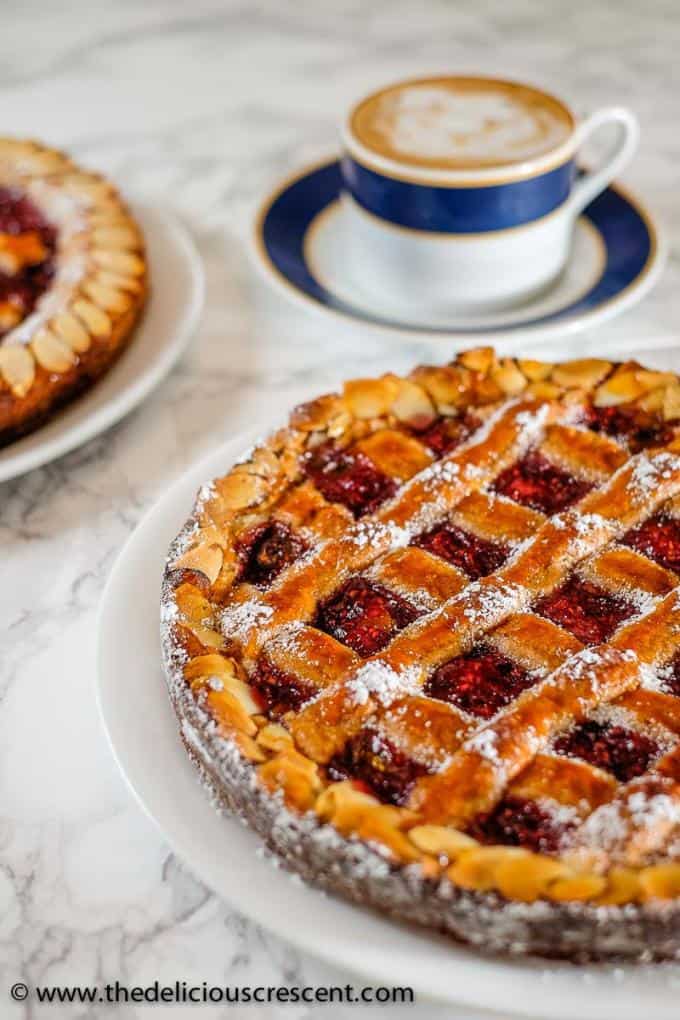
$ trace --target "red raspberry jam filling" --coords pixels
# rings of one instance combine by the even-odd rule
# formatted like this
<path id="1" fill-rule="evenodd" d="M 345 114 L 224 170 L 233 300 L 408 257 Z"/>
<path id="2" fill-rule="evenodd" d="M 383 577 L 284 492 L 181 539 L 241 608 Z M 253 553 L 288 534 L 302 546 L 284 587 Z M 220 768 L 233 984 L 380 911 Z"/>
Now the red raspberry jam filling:
<path id="1" fill-rule="evenodd" d="M 500 802 L 492 812 L 481 814 L 476 818 L 470 831 L 471 836 L 484 843 L 517 846 L 538 853 L 556 853 L 565 835 L 574 824 L 569 822 L 559 821 L 535 802 L 524 798 L 508 797 Z"/>
<path id="2" fill-rule="evenodd" d="M 647 556 L 665 568 L 673 571 L 680 572 L 680 520 L 660 512 L 627 533 L 621 540 L 622 543 Z"/>
<path id="3" fill-rule="evenodd" d="M 418 536 L 412 544 L 422 548 L 442 558 L 460 569 L 474 580 L 492 573 L 499 568 L 508 556 L 509 550 L 496 543 L 484 539 L 450 524 L 444 524 Z"/>
<path id="4" fill-rule="evenodd" d="M 649 737 L 619 725 L 611 725 L 591 720 L 586 720 L 555 741 L 554 750 L 559 754 L 579 758 L 614 775 L 620 782 L 627 782 L 644 774 L 660 752 L 658 744 Z"/>
<path id="5" fill-rule="evenodd" d="M 382 801 L 396 805 L 404 805 L 416 780 L 428 770 L 424 766 L 414 761 L 392 743 L 373 729 L 365 729 L 350 741 L 340 754 L 336 755 L 328 764 L 328 775 L 334 781 L 355 779 L 369 792 Z"/>
<path id="6" fill-rule="evenodd" d="M 584 423 L 592 431 L 616 438 L 624 439 L 634 452 L 653 446 L 663 445 L 669 442 L 673 436 L 674 430 L 671 424 L 660 422 L 651 414 L 639 408 L 623 407 L 589 407 L 585 413 Z"/>
<path id="7" fill-rule="evenodd" d="M 315 625 L 349 647 L 363 657 L 374 654 L 386 645 L 394 634 L 415 620 L 422 613 L 404 599 L 378 584 L 356 576 L 347 581 L 327 602 L 320 606 Z"/>
<path id="8" fill-rule="evenodd" d="M 488 719 L 538 680 L 524 668 L 488 646 L 481 645 L 474 648 L 467 654 L 454 659 L 440 666 L 426 683 L 424 691 L 428 696 L 448 702 L 469 713 L 480 718 Z"/>
<path id="9" fill-rule="evenodd" d="M 312 685 L 277 667 L 265 656 L 260 656 L 255 669 L 250 679 L 251 690 L 255 699 L 269 716 L 276 719 L 290 711 L 297 711 L 318 693 Z"/>
<path id="10" fill-rule="evenodd" d="M 621 596 L 609 593 L 594 583 L 572 576 L 562 585 L 535 605 L 535 612 L 561 626 L 585 645 L 598 644 L 607 640 L 622 622 L 635 614 L 636 610 L 633 604 Z"/>
<path id="11" fill-rule="evenodd" d="M 494 491 L 506 496 L 518 503 L 550 515 L 560 512 L 580 500 L 592 487 L 591 483 L 576 478 L 553 464 L 541 454 L 532 450 L 522 459 L 509 467 L 499 475 L 493 487 Z"/>
<path id="12" fill-rule="evenodd" d="M 469 413 L 465 413 L 451 417 L 441 417 L 422 431 L 415 430 L 418 439 L 427 446 L 436 458 L 441 458 L 463 443 L 480 425 L 479 419 Z"/>
<path id="13" fill-rule="evenodd" d="M 352 452 L 341 450 L 332 444 L 326 444 L 308 456 L 305 466 L 306 473 L 327 500 L 345 505 L 356 517 L 372 512 L 382 503 L 396 492 L 397 487 L 395 481 L 377 469 L 370 459 L 361 451 Z"/>
<path id="14" fill-rule="evenodd" d="M 38 209 L 27 197 L 11 188 L 0 188 L 0 336 L 10 330 L 32 311 L 38 299 L 50 284 L 54 274 L 54 263 L 53 258 L 56 247 L 56 230 L 47 222 Z M 3 264 L 3 256 L 11 260 L 15 237 L 17 254 L 29 251 L 34 252 L 17 271 L 10 271 L 9 266 Z"/>
<path id="15" fill-rule="evenodd" d="M 306 551 L 306 543 L 283 522 L 275 520 L 254 529 L 245 538 L 238 543 L 238 552 L 243 562 L 239 579 L 260 587 L 266 587 L 277 577 L 280 572 L 292 563 Z"/>

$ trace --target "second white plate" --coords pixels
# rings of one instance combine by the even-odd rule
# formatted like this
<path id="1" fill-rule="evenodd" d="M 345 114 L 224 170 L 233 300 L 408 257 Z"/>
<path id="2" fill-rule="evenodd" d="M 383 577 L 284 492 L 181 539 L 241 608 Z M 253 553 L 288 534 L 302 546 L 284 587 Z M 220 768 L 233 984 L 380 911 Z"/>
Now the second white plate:
<path id="1" fill-rule="evenodd" d="M 680 969 L 674 965 L 640 966 L 577 966 L 534 960 L 490 959 L 429 932 L 392 921 L 294 882 L 256 853 L 259 839 L 235 820 L 220 817 L 212 807 L 181 744 L 162 675 L 159 641 L 159 588 L 166 550 L 188 515 L 197 489 L 207 480 L 227 470 L 254 438 L 249 433 L 231 440 L 185 474 L 147 515 L 126 545 L 110 577 L 101 605 L 98 656 L 98 694 L 101 713 L 114 755 L 137 800 L 156 823 L 173 850 L 184 859 L 196 875 L 239 910 L 306 951 L 375 983 L 413 987 L 418 996 L 512 1015 L 557 1020 L 639 1020 L 641 1005 L 653 1020 L 676 1020 Z"/>
<path id="2" fill-rule="evenodd" d="M 80 397 L 62 409 L 42 427 L 0 450 L 0 482 L 22 474 L 72 450 L 116 423 L 140 403 L 167 374 L 186 348 L 198 323 L 204 300 L 205 285 L 202 261 L 188 232 L 175 217 L 152 206 L 134 206 L 134 212 L 144 232 L 150 269 L 151 289 L 146 309 L 129 345 L 107 374 Z"/>

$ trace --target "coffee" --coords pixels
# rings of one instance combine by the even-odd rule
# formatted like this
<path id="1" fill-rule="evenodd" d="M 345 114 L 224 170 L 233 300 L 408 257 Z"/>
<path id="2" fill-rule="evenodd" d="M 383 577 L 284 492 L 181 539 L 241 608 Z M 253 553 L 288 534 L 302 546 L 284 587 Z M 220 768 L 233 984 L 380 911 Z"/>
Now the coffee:
<path id="1" fill-rule="evenodd" d="M 351 129 L 357 140 L 376 154 L 400 162 L 438 169 L 471 169 L 516 164 L 542 156 L 566 142 L 574 127 L 572 115 L 564 105 L 552 96 L 532 87 L 499 80 L 467 77 L 442 77 L 407 82 L 381 90 L 360 103 L 351 117 Z"/>

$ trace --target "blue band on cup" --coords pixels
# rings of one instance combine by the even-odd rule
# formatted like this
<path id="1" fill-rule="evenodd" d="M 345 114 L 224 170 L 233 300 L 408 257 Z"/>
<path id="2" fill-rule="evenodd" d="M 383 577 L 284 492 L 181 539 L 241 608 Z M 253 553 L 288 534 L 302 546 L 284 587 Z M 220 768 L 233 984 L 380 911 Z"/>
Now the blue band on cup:
<path id="1" fill-rule="evenodd" d="M 573 158 L 546 173 L 518 181 L 478 187 L 450 187 L 408 182 L 385 176 L 367 168 L 346 154 L 340 163 L 345 188 L 359 205 L 377 217 L 405 228 L 442 233 L 479 233 L 515 227 L 543 217 L 561 205 L 569 196 L 575 175 L 575 166 Z"/>

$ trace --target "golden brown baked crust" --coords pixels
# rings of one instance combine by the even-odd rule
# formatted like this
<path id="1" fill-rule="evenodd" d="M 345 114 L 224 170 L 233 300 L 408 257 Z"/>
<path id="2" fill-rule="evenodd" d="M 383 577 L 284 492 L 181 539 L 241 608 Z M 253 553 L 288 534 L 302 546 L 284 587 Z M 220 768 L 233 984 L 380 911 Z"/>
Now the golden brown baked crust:
<path id="1" fill-rule="evenodd" d="M 10 318 L 0 319 L 0 446 L 41 424 L 54 410 L 101 376 L 123 349 L 144 306 L 148 284 L 144 245 L 140 229 L 113 186 L 100 176 L 81 170 L 65 155 L 34 142 L 3 138 L 0 142 L 0 187 L 4 194 L 29 201 L 56 235 L 56 249 L 52 255 L 53 277 L 25 316 L 6 301 L 3 307 Z M 21 272 L 34 236 L 29 232 L 16 236 L 0 232 L 0 270 Z"/>
<path id="2" fill-rule="evenodd" d="M 172 548 L 164 581 L 162 612 L 166 671 L 186 744 L 217 797 L 244 813 L 292 868 L 360 898 L 466 937 L 464 926 L 449 919 L 447 903 L 469 892 L 542 910 L 581 908 L 585 934 L 578 945 L 525 937 L 522 948 L 565 955 L 643 952 L 633 941 L 646 941 L 651 955 L 673 956 L 680 947 L 677 914 L 667 905 L 658 929 L 659 905 L 680 895 L 680 680 L 679 638 L 680 496 L 680 384 L 674 374 L 592 359 L 556 365 L 497 357 L 487 348 L 463 353 L 450 366 L 417 368 L 410 376 L 350 381 L 342 391 L 295 409 L 288 423 L 200 494 L 191 520 Z M 303 844 L 312 824 L 351 844 L 371 847 L 401 879 L 408 874 L 413 903 L 401 888 L 398 905 L 364 884 L 360 895 L 314 870 Z M 268 800 L 301 821 L 297 849 L 272 832 L 262 807 Z M 622 905 L 638 926 L 628 948 L 622 938 L 599 941 L 587 924 L 625 927 Z M 433 883 L 442 902 L 428 903 Z M 511 936 L 494 944 L 510 949 Z"/>

